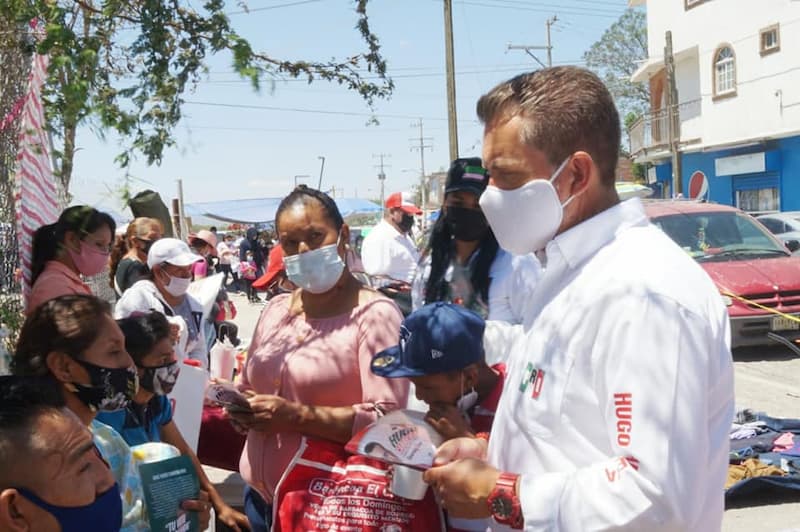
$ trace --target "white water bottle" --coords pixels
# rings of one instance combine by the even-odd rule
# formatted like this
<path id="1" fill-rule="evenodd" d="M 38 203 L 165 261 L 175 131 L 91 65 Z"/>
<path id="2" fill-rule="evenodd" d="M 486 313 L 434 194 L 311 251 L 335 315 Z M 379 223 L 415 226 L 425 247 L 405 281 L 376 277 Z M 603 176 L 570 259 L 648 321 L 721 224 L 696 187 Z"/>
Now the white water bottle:
<path id="1" fill-rule="evenodd" d="M 210 360 L 209 367 L 211 378 L 220 379 L 230 382 L 233 378 L 233 372 L 236 365 L 236 359 L 235 348 L 226 337 L 224 341 L 217 341 L 211 349 L 209 354 Z"/>

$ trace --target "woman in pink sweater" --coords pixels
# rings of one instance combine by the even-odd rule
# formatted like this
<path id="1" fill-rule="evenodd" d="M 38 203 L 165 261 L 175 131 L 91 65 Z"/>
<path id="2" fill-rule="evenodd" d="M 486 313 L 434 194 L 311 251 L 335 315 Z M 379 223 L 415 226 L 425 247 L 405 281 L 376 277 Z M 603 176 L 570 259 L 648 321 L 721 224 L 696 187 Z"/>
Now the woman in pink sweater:
<path id="1" fill-rule="evenodd" d="M 26 315 L 31 315 L 39 305 L 47 301 L 63 295 L 76 294 L 92 295 L 89 287 L 80 276 L 90 277 L 98 274 L 108 268 L 111 245 L 113 241 L 116 225 L 112 217 L 89 206 L 80 205 L 69 207 L 63 211 L 56 223 L 45 225 L 38 228 L 33 237 L 32 248 L 30 291 L 26 306 Z"/>
<path id="2" fill-rule="evenodd" d="M 383 412 L 406 406 L 409 384 L 378 377 L 370 372 L 371 355 L 397 343 L 402 316 L 391 300 L 362 285 L 351 275 L 344 262 L 349 238 L 349 230 L 333 200 L 324 193 L 300 186 L 282 201 L 276 213 L 276 227 L 285 256 L 284 261 L 288 277 L 300 289 L 273 298 L 261 316 L 254 335 L 241 387 L 248 392 L 253 413 L 230 413 L 233 424 L 248 430 L 247 442 L 241 458 L 240 470 L 248 485 L 245 494 L 245 509 L 254 531 L 269 530 L 272 514 L 271 503 L 277 483 L 297 450 L 303 436 L 344 443 Z"/>

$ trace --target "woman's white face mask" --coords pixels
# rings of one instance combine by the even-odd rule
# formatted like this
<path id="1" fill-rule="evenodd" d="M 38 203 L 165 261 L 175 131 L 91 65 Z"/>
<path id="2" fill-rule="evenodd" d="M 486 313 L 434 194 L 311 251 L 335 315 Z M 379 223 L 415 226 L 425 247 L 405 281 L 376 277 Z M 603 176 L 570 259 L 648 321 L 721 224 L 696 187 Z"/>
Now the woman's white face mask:
<path id="1" fill-rule="evenodd" d="M 480 197 L 479 203 L 501 247 L 514 254 L 521 255 L 541 250 L 553 239 L 562 222 L 564 209 L 577 195 L 572 195 L 562 204 L 553 184 L 570 160 L 571 156 L 562 162 L 549 179 L 535 179 L 514 190 L 502 190 L 490 184 Z"/>
<path id="2" fill-rule="evenodd" d="M 333 288 L 341 277 L 345 264 L 338 252 L 341 236 L 341 232 L 336 243 L 325 246 L 306 252 L 284 257 L 284 263 L 287 275 L 290 281 L 302 289 L 314 294 L 321 294 L 327 292 Z"/>

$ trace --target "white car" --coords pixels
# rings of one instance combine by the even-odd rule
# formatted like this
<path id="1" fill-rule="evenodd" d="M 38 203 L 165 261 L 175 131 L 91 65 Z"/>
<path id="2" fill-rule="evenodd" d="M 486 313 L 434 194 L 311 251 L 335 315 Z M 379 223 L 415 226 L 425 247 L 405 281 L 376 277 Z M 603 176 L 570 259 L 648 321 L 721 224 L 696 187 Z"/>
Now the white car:
<path id="1" fill-rule="evenodd" d="M 800 242 L 800 211 L 793 211 L 789 212 L 782 212 L 757 216 L 758 220 L 785 243 L 792 241 Z"/>

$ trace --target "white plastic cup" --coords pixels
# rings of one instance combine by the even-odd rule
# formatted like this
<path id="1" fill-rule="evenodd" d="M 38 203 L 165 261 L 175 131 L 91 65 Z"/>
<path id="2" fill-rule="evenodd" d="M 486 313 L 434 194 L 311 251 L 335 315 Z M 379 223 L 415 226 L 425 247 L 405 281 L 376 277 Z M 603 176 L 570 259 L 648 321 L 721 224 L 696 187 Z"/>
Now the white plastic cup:
<path id="1" fill-rule="evenodd" d="M 416 500 L 421 500 L 424 498 L 428 488 L 428 484 L 423 481 L 423 472 L 409 467 L 395 464 L 393 467 L 392 478 L 390 488 L 393 494 L 407 499 Z"/>

